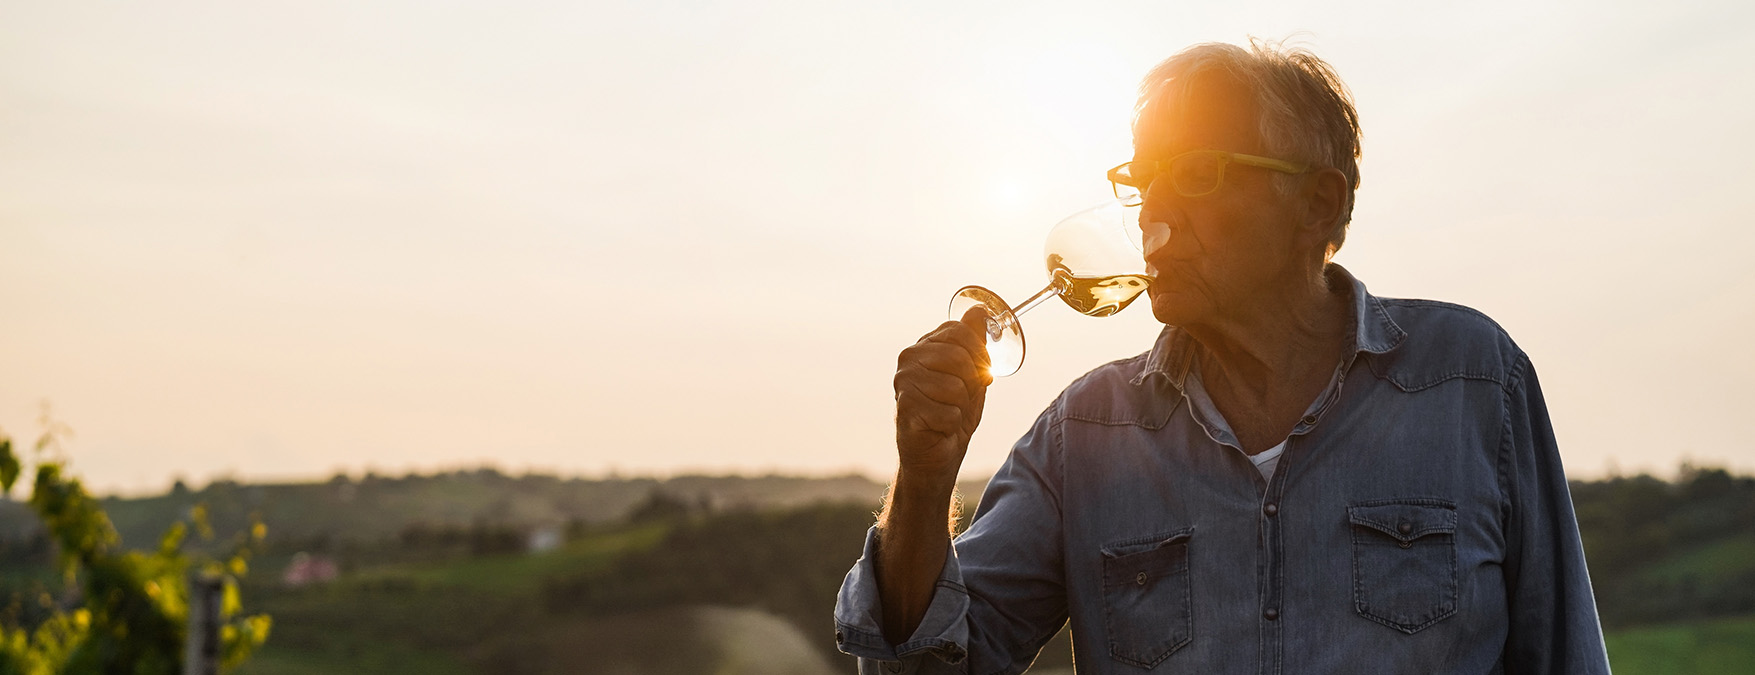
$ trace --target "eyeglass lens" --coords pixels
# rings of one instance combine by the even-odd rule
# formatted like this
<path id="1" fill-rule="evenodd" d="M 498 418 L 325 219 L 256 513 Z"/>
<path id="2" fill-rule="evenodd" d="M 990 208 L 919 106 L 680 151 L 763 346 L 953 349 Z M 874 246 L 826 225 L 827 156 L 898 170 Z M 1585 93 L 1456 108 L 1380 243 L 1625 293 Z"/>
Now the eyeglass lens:
<path id="1" fill-rule="evenodd" d="M 1165 165 L 1154 162 L 1131 162 L 1118 170 L 1115 182 L 1117 195 L 1135 190 L 1143 193 L 1154 187 L 1159 169 L 1164 168 L 1175 191 L 1185 197 L 1202 196 L 1217 191 L 1223 178 L 1223 159 L 1217 154 L 1200 152 L 1182 155 Z M 1123 190 L 1124 186 L 1132 190 Z"/>
<path id="2" fill-rule="evenodd" d="M 1203 152 L 1183 155 L 1170 163 L 1169 172 L 1175 191 L 1184 196 L 1200 196 L 1216 191 L 1222 176 L 1222 160 L 1218 155 Z"/>

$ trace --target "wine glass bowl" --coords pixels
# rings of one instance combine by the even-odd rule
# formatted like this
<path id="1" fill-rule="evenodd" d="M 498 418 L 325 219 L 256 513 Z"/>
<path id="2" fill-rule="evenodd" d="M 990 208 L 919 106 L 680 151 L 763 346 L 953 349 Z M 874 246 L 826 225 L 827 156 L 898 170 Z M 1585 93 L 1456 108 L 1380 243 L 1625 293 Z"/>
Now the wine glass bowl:
<path id="1" fill-rule="evenodd" d="M 1141 201 L 1138 195 L 1126 195 L 1073 214 L 1053 227 L 1043 249 L 1050 283 L 1014 309 L 989 289 L 969 285 L 956 292 L 949 309 L 950 319 L 959 321 L 970 308 L 981 305 L 987 312 L 986 343 L 993 377 L 1012 375 L 1021 367 L 1025 353 L 1024 336 L 1017 317 L 1052 296 L 1058 296 L 1069 306 L 1088 316 L 1107 317 L 1122 310 L 1147 289 L 1151 280 L 1143 261 L 1139 213 Z"/>
<path id="2" fill-rule="evenodd" d="M 1050 263 L 1050 275 L 1056 259 L 1075 274 L 1083 276 L 1103 276 L 1144 270 L 1142 234 L 1139 223 L 1142 202 L 1137 195 L 1128 195 L 1121 198 L 1106 201 L 1068 216 L 1055 225 L 1048 233 L 1044 246 L 1044 256 Z"/>

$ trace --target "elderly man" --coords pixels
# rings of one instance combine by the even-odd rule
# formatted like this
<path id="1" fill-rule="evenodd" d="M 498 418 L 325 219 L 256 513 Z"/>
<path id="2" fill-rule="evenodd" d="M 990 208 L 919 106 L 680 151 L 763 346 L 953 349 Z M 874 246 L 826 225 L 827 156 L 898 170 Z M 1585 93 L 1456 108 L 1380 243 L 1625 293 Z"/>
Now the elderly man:
<path id="1" fill-rule="evenodd" d="M 1018 673 L 1068 620 L 1080 673 L 1607 673 L 1607 662 L 1568 490 L 1536 377 L 1528 358 L 1494 321 L 1468 308 L 1433 301 L 1380 298 L 1330 259 L 1343 242 L 1357 184 L 1358 122 L 1349 96 L 1328 65 L 1305 51 L 1257 46 L 1198 45 L 1163 62 L 1146 77 L 1137 111 L 1134 160 L 1111 172 L 1112 181 L 1141 190 L 1152 312 L 1166 327 L 1149 353 L 1100 367 L 1071 384 L 1018 442 L 983 497 L 970 529 L 952 542 L 945 528 L 953 485 L 990 382 L 978 314 L 945 324 L 902 352 L 895 378 L 899 469 L 864 555 L 844 582 L 836 612 L 839 648 L 861 658 L 861 672 Z"/>

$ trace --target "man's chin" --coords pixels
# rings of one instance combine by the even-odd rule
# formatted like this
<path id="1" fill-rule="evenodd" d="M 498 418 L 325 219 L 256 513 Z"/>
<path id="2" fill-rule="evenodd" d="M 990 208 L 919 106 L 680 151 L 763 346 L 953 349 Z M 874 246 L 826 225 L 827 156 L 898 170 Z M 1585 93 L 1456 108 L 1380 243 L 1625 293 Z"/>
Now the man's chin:
<path id="1" fill-rule="evenodd" d="M 1189 302 L 1187 298 L 1168 293 L 1150 295 L 1151 308 L 1155 318 L 1161 323 L 1168 325 L 1182 326 L 1187 324 L 1192 319 L 1196 318 L 1198 308 Z"/>
<path id="2" fill-rule="evenodd" d="M 1161 323 L 1168 325 L 1177 325 L 1181 317 L 1176 304 L 1171 297 L 1154 293 L 1149 298 L 1151 305 L 1151 309 L 1156 319 Z"/>

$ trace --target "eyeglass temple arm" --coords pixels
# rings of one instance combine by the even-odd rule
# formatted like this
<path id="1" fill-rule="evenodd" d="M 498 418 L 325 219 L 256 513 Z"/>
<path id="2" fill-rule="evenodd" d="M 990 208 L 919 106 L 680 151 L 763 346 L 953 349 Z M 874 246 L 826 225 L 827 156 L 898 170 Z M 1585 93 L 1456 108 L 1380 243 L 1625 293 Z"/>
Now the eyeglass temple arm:
<path id="1" fill-rule="evenodd" d="M 1233 153 L 1231 156 L 1232 160 L 1238 163 L 1293 174 L 1303 173 L 1309 170 L 1309 166 L 1302 166 L 1281 160 L 1251 155 Z"/>

